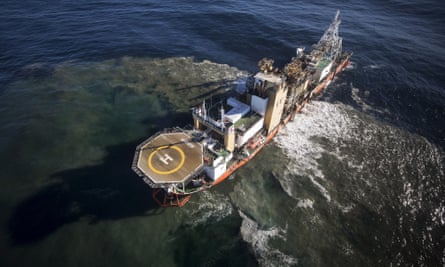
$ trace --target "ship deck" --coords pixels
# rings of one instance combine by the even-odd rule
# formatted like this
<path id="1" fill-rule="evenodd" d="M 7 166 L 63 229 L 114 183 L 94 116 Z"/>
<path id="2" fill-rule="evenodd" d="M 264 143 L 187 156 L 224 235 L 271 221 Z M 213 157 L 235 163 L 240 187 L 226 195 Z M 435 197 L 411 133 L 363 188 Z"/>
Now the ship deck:
<path id="1" fill-rule="evenodd" d="M 194 141 L 190 135 L 184 132 L 175 132 L 171 133 L 160 133 L 153 136 L 141 144 L 137 152 L 135 159 L 137 162 L 136 166 L 139 171 L 138 173 L 150 179 L 154 186 L 172 183 L 179 183 L 184 182 L 199 170 L 203 165 L 203 148 L 201 144 Z"/>

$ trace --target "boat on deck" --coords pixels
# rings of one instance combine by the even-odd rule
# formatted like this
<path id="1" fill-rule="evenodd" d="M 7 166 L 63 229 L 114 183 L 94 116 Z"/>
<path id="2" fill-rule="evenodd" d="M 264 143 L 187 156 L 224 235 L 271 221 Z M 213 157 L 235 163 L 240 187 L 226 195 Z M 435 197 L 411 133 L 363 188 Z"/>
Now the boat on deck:
<path id="1" fill-rule="evenodd" d="M 296 56 L 281 69 L 275 68 L 272 59 L 264 58 L 258 62 L 260 71 L 248 77 L 243 88 L 238 88 L 227 93 L 224 98 L 217 101 L 205 101 L 192 109 L 193 125 L 190 129 L 169 128 L 155 134 L 136 147 L 132 168 L 153 190 L 152 194 L 155 201 L 162 207 L 181 207 L 188 202 L 192 194 L 208 189 L 222 182 L 234 172 L 252 159 L 274 138 L 277 133 L 303 109 L 306 103 L 323 92 L 337 74 L 347 68 L 352 52 L 342 52 L 342 40 L 337 33 L 340 22 L 339 10 L 335 18 L 317 44 L 313 45 L 310 52 L 305 52 L 305 48 L 297 48 Z"/>

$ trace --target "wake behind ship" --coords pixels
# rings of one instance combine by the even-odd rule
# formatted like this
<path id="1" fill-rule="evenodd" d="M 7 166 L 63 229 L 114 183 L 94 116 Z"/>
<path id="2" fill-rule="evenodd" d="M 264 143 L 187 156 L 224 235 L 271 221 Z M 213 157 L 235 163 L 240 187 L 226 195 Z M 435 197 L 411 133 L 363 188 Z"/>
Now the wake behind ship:
<path id="1" fill-rule="evenodd" d="M 275 68 L 271 59 L 264 58 L 258 63 L 260 71 L 248 78 L 244 88 L 231 91 L 226 94 L 226 98 L 218 101 L 206 101 L 193 108 L 193 129 L 170 128 L 155 134 L 140 144 L 136 149 L 132 169 L 149 185 L 153 188 L 153 197 L 158 204 L 165 207 L 174 206 L 183 206 L 190 198 L 192 194 L 208 189 L 223 181 L 239 168 L 250 160 L 301 110 L 308 101 L 321 93 L 337 74 L 347 66 L 352 52 L 342 52 L 342 40 L 337 33 L 340 22 L 338 10 L 335 18 L 317 44 L 313 45 L 309 54 L 302 48 L 297 48 L 297 55 L 282 69 Z"/>

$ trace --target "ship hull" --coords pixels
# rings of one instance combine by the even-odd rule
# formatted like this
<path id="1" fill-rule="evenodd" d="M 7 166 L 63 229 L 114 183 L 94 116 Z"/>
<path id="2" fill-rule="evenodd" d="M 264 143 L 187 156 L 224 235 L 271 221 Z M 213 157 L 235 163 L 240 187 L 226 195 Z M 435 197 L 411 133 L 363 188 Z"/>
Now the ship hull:
<path id="1" fill-rule="evenodd" d="M 340 22 L 338 10 L 336 16 L 317 44 L 313 45 L 310 53 L 304 52 L 304 48 L 297 48 L 297 56 L 292 58 L 282 69 L 274 68 L 272 59 L 264 58 L 258 62 L 259 72 L 247 79 L 244 90 L 237 90 L 224 101 L 208 105 L 204 99 L 203 104 L 193 107 L 193 129 L 185 130 L 178 128 L 167 129 L 152 136 L 138 146 L 135 153 L 132 168 L 153 190 L 152 196 L 159 205 L 165 207 L 181 207 L 190 200 L 191 195 L 211 188 L 223 182 L 237 170 L 254 158 L 276 135 L 287 123 L 295 118 L 296 114 L 300 113 L 307 103 L 319 95 L 332 82 L 336 75 L 347 67 L 352 53 L 342 53 L 342 40 L 337 33 Z"/>
<path id="2" fill-rule="evenodd" d="M 294 118 L 297 113 L 300 113 L 304 106 L 312 99 L 322 93 L 323 90 L 329 85 L 336 75 L 343 71 L 348 66 L 350 55 L 347 55 L 343 61 L 330 73 L 327 76 L 321 83 L 317 85 L 312 94 L 303 100 L 301 104 L 297 105 L 293 112 L 290 113 L 282 119 L 281 123 L 267 135 L 265 139 L 253 150 L 249 156 L 230 165 L 230 167 L 211 184 L 189 193 L 178 192 L 174 192 L 159 194 L 159 190 L 156 190 L 153 196 L 158 204 L 165 207 L 170 206 L 183 206 L 189 201 L 192 194 L 214 187 L 224 181 L 238 169 L 245 165 L 259 153 L 276 135 L 286 124 Z"/>

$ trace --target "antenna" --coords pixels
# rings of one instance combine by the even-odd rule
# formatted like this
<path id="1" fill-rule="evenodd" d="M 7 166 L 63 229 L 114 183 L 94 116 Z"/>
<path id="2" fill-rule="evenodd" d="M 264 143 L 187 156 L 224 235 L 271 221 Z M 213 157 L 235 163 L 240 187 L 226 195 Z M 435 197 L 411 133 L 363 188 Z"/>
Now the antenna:
<path id="1" fill-rule="evenodd" d="M 221 104 L 220 112 L 221 120 L 221 130 L 224 130 L 224 113 L 225 113 L 223 105 Z"/>
<path id="2" fill-rule="evenodd" d="M 206 119 L 207 115 L 207 111 L 206 107 L 205 100 L 203 100 L 202 107 L 202 111 L 204 119 Z"/>

